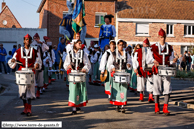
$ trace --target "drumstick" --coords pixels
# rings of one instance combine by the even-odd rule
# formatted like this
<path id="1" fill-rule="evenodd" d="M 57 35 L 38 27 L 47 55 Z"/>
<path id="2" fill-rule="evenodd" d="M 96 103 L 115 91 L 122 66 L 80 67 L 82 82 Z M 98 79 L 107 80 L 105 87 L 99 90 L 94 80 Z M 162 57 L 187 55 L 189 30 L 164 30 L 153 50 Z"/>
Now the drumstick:
<path id="1" fill-rule="evenodd" d="M 21 65 L 23 65 L 23 64 L 19 62 L 14 62 Z"/>

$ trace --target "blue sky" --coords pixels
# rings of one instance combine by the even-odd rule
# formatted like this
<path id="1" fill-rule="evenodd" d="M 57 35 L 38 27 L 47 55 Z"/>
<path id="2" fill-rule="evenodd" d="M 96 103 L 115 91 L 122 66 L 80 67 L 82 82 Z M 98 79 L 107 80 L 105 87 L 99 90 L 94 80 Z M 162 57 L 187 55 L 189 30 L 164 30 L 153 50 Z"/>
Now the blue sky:
<path id="1" fill-rule="evenodd" d="M 39 13 L 36 12 L 41 2 L 41 0 L 4 0 L 8 6 L 19 22 L 23 28 L 38 28 L 39 24 Z M 3 0 L 0 0 L 0 3 L 2 3 Z M 1 5 L 3 4 L 0 4 Z"/>

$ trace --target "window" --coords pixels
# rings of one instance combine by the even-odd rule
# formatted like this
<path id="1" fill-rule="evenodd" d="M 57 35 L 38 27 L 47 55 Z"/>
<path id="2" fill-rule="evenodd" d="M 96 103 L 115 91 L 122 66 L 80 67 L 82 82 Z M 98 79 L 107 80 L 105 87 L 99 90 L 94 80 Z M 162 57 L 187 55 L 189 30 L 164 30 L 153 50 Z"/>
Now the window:
<path id="1" fill-rule="evenodd" d="M 167 28 L 166 33 L 167 31 L 167 36 L 173 36 L 174 30 L 173 26 L 174 27 L 172 24 L 167 24 Z"/>
<path id="2" fill-rule="evenodd" d="M 189 51 L 188 50 L 187 46 L 181 46 L 181 54 L 184 54 L 185 51 Z"/>
<path id="3" fill-rule="evenodd" d="M 139 36 L 149 36 L 149 23 L 137 23 L 136 26 L 136 35 Z"/>
<path id="4" fill-rule="evenodd" d="M 63 19 L 68 13 L 68 11 L 63 11 Z"/>
<path id="5" fill-rule="evenodd" d="M 105 24 L 104 19 L 104 15 L 105 17 L 106 13 L 96 13 L 95 16 L 95 26 L 97 27 L 101 24 Z"/>
<path id="6" fill-rule="evenodd" d="M 194 36 L 194 26 L 192 25 L 184 25 L 184 35 L 187 36 Z"/>
<path id="7" fill-rule="evenodd" d="M 16 28 L 15 24 L 14 26 L 13 24 L 12 28 Z"/>

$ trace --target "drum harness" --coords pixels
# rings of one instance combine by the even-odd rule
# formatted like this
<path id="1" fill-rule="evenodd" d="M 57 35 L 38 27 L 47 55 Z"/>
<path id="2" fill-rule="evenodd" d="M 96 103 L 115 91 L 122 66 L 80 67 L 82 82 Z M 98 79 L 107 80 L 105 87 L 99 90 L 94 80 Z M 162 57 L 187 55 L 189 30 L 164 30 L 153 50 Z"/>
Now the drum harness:
<path id="1" fill-rule="evenodd" d="M 124 49 L 123 53 L 124 57 L 119 57 L 118 54 L 119 53 L 117 47 L 116 50 L 116 62 L 117 64 L 119 59 L 120 63 L 120 72 L 122 69 L 122 61 L 123 59 L 125 64 L 126 62 L 126 53 Z"/>
<path id="2" fill-rule="evenodd" d="M 72 49 L 71 51 L 72 57 L 71 56 L 72 60 L 72 61 L 74 64 L 76 60 L 76 64 L 75 69 L 78 73 L 78 62 L 79 60 L 81 64 L 83 60 L 82 61 L 83 57 L 83 50 L 81 50 L 81 52 L 80 57 L 74 55 L 74 53 Z M 79 51 L 78 50 L 78 52 L 79 52 Z"/>
<path id="3" fill-rule="evenodd" d="M 30 71 L 30 69 L 28 67 L 28 59 L 31 59 L 32 57 L 33 47 L 30 47 L 30 56 L 27 56 L 27 52 L 25 57 L 23 53 L 24 53 L 24 49 L 25 48 L 21 47 L 21 58 L 25 59 L 25 68 L 21 69 L 24 70 Z M 26 84 L 25 87 L 26 85 L 26 90 L 25 95 L 21 96 L 23 97 L 26 96 L 27 88 L 29 88 Z"/>
<path id="4" fill-rule="evenodd" d="M 25 68 L 26 66 L 25 70 L 29 70 L 28 65 L 28 59 L 31 59 L 32 57 L 33 48 L 31 46 L 30 51 L 30 56 L 27 56 L 27 53 L 26 56 L 23 55 L 24 49 L 25 48 L 21 47 L 21 58 L 25 59 Z"/>
<path id="5" fill-rule="evenodd" d="M 116 63 L 118 63 L 118 59 L 120 64 L 119 70 L 122 71 L 122 61 L 123 59 L 125 64 L 127 61 L 127 56 L 125 50 L 123 52 L 123 56 L 124 54 L 123 58 L 121 55 L 119 58 L 118 54 L 119 52 L 117 48 L 116 49 Z M 121 87 L 120 86 L 120 88 L 121 88 Z"/>
<path id="6" fill-rule="evenodd" d="M 169 53 L 169 49 L 168 44 L 165 44 L 166 50 L 166 52 L 162 53 L 161 50 L 160 44 L 158 42 L 159 55 L 162 55 L 163 57 L 163 66 L 167 66 L 165 64 L 165 55 L 168 55 Z M 168 74 L 168 72 L 166 71 L 167 76 Z"/>

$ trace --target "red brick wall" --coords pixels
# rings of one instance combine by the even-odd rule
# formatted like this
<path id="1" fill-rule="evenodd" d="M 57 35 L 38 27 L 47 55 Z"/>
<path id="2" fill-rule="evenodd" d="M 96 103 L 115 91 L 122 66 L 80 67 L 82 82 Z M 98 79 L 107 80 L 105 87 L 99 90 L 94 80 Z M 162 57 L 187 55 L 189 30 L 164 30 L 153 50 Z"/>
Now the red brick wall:
<path id="1" fill-rule="evenodd" d="M 59 33 L 59 24 L 63 17 L 63 11 L 68 11 L 68 9 L 66 5 L 66 0 L 49 0 L 48 7 L 48 27 L 47 25 L 48 36 L 52 38 L 53 44 L 58 44 L 59 40 L 59 38 L 61 35 Z"/>
<path id="2" fill-rule="evenodd" d="M 62 19 L 63 17 L 63 11 L 68 11 L 68 9 L 66 5 L 66 0 L 46 0 L 46 1 L 39 15 L 39 28 L 47 28 L 47 36 L 51 38 L 51 40 L 53 43 L 53 44 L 57 45 L 59 41 L 59 37 L 61 36 L 59 33 L 59 23 Z"/>
<path id="3" fill-rule="evenodd" d="M 48 1 L 44 4 L 43 8 L 40 13 L 39 20 L 39 28 L 47 28 L 47 34 L 51 39 L 53 43 L 54 44 L 58 44 L 58 40 L 61 35 L 59 33 L 59 22 L 62 20 L 63 16 L 63 11 L 68 11 L 68 9 L 66 5 L 66 0 L 46 0 Z M 87 26 L 87 35 L 86 37 L 98 38 L 100 29 L 94 27 L 95 25 L 95 12 L 105 12 L 108 14 L 112 14 L 114 17 L 115 7 L 114 1 L 91 1 L 86 0 L 88 1 L 85 1 L 85 8 L 86 14 L 85 19 Z M 115 20 L 113 19 L 112 18 L 113 23 L 112 21 L 113 26 L 115 24 Z"/>
<path id="4" fill-rule="evenodd" d="M 158 32 L 160 28 L 164 28 L 162 29 L 166 30 L 166 24 L 162 23 L 150 23 L 149 26 L 149 37 L 141 37 L 135 36 L 136 32 L 136 23 L 124 22 L 119 22 L 118 25 L 118 39 L 122 39 L 129 42 L 141 42 L 146 38 L 148 38 L 150 42 L 157 42 L 158 40 Z M 187 38 L 183 37 L 184 35 L 184 24 L 174 24 L 174 37 L 168 37 L 166 38 L 166 42 L 185 42 L 187 43 L 194 42 L 194 39 L 192 38 Z M 181 46 L 179 45 L 173 45 L 174 51 L 176 51 L 179 55 L 181 51 Z M 183 46 L 185 45 L 183 44 L 182 44 Z"/>
<path id="5" fill-rule="evenodd" d="M 15 27 L 18 28 L 22 28 L 15 18 L 11 12 L 8 8 L 7 6 L 0 16 L 0 28 L 12 28 L 13 25 L 17 26 Z M 6 20 L 7 21 L 7 25 L 5 27 L 3 24 L 3 20 Z"/>
<path id="6" fill-rule="evenodd" d="M 46 0 L 46 1 L 42 9 L 39 14 L 39 28 L 47 28 L 47 22 L 48 18 L 47 20 L 48 8 L 48 1 Z"/>

